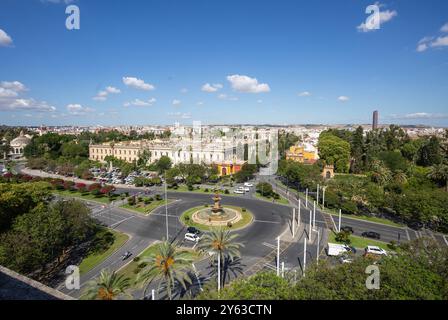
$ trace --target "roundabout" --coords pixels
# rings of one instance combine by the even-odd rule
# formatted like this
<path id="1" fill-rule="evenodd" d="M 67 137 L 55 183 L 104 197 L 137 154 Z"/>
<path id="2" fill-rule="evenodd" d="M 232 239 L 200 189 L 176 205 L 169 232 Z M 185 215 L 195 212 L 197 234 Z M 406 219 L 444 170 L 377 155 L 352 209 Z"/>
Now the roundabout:
<path id="1" fill-rule="evenodd" d="M 213 198 L 214 204 L 211 208 L 206 204 L 200 207 L 194 207 L 187 210 L 181 214 L 180 219 L 181 223 L 188 227 L 195 227 L 204 231 L 209 230 L 212 228 L 224 228 L 230 230 L 238 230 L 247 227 L 254 219 L 253 214 L 245 208 L 233 206 L 222 206 L 220 202 L 221 198 L 217 193 Z"/>

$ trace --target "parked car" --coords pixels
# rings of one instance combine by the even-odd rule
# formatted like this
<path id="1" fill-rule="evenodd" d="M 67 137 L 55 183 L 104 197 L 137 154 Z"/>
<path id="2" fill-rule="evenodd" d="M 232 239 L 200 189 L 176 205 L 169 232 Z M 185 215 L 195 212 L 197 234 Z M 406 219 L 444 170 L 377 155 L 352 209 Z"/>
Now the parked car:
<path id="1" fill-rule="evenodd" d="M 424 226 L 424 224 L 422 222 L 418 221 L 413 221 L 408 224 L 408 225 L 411 229 L 418 230 L 422 229 Z"/>
<path id="2" fill-rule="evenodd" d="M 339 260 L 342 264 L 351 263 L 353 262 L 353 258 L 345 254 L 344 254 L 339 257 Z"/>
<path id="3" fill-rule="evenodd" d="M 245 191 L 240 189 L 237 189 L 233 191 L 235 194 L 245 194 Z"/>
<path id="4" fill-rule="evenodd" d="M 132 254 L 131 252 L 127 251 L 121 256 L 123 257 L 121 257 L 123 261 L 129 258 Z"/>
<path id="5" fill-rule="evenodd" d="M 198 235 L 202 232 L 201 231 L 194 227 L 191 226 L 187 228 L 187 232 L 190 233 Z"/>
<path id="6" fill-rule="evenodd" d="M 364 232 L 363 231 L 362 236 L 367 238 L 378 239 L 378 241 L 381 237 L 379 233 L 371 231 L 367 231 L 369 232 Z"/>
<path id="7" fill-rule="evenodd" d="M 341 231 L 347 232 L 353 234 L 354 232 L 353 228 L 349 226 L 343 226 L 342 228 L 341 226 Z"/>
<path id="8" fill-rule="evenodd" d="M 194 242 L 198 242 L 200 239 L 200 238 L 197 234 L 191 233 L 186 233 L 184 237 L 184 239 L 190 241 Z"/>
<path id="9" fill-rule="evenodd" d="M 252 187 L 255 186 L 251 183 L 245 182 L 244 185 L 246 187 Z"/>
<path id="10" fill-rule="evenodd" d="M 351 252 L 351 248 L 347 245 L 343 244 L 340 244 L 328 243 L 327 250 L 327 255 L 330 256 L 337 256 L 341 255 L 345 253 Z"/>
<path id="11" fill-rule="evenodd" d="M 386 251 L 383 249 L 376 246 L 367 246 L 365 249 L 365 251 L 364 256 L 368 255 L 372 255 L 383 256 L 381 255 L 387 256 L 387 251 Z"/>

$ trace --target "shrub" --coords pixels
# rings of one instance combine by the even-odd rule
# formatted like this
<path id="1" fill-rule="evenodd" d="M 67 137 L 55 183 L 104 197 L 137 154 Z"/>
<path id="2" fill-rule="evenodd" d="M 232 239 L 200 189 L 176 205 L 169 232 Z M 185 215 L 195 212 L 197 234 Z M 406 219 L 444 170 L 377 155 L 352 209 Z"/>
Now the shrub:
<path id="1" fill-rule="evenodd" d="M 186 222 L 190 221 L 190 216 L 189 215 L 185 215 L 184 219 Z"/>
<path id="2" fill-rule="evenodd" d="M 127 199 L 128 205 L 132 206 L 135 205 L 135 197 L 130 197 Z"/>
<path id="3" fill-rule="evenodd" d="M 149 198 L 145 198 L 144 200 L 144 204 L 147 205 L 151 203 L 151 199 L 150 201 Z"/>
<path id="4" fill-rule="evenodd" d="M 91 192 L 96 190 L 100 190 L 101 189 L 101 185 L 98 183 L 95 183 L 91 184 L 88 188 L 89 191 Z"/>
<path id="5" fill-rule="evenodd" d="M 348 244 L 351 242 L 350 236 L 350 232 L 344 231 L 340 231 L 342 232 L 337 233 L 335 237 L 336 241 L 341 242 Z"/>
<path id="6" fill-rule="evenodd" d="M 157 201 L 161 201 L 162 199 L 161 195 L 159 194 L 158 193 L 155 197 L 155 198 Z"/>
<path id="7" fill-rule="evenodd" d="M 246 208 L 242 208 L 242 212 L 246 212 L 247 211 Z"/>
<path id="8" fill-rule="evenodd" d="M 136 262 L 137 262 L 141 259 L 139 258 L 141 257 L 138 256 L 134 257 L 133 261 Z"/>
<path id="9" fill-rule="evenodd" d="M 194 189 L 193 185 L 189 184 L 188 187 L 187 185 L 188 191 L 193 191 Z"/>
<path id="10" fill-rule="evenodd" d="M 228 228 L 232 228 L 233 224 L 232 226 L 232 222 L 228 221 L 230 222 L 227 222 L 227 226 Z"/>
<path id="11" fill-rule="evenodd" d="M 209 190 L 210 189 L 206 188 L 205 187 L 204 192 L 208 193 L 206 192 L 209 192 Z"/>
<path id="12" fill-rule="evenodd" d="M 225 189 L 224 192 L 225 194 L 229 194 L 230 193 L 228 189 Z"/>

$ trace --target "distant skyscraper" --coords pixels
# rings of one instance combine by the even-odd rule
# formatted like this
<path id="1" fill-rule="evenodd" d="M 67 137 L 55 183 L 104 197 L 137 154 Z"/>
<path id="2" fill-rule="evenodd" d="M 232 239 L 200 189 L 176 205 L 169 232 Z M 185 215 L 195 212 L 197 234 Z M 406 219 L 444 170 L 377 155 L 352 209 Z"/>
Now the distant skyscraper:
<path id="1" fill-rule="evenodd" d="M 378 127 L 378 115 L 379 115 L 378 111 L 374 111 L 373 114 L 372 130 L 376 130 Z"/>

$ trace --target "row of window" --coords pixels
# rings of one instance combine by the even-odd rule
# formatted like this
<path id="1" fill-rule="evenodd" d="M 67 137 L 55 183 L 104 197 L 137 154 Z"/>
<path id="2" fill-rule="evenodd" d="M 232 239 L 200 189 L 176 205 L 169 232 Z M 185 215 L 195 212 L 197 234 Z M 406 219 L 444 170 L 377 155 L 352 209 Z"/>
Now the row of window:
<path id="1" fill-rule="evenodd" d="M 136 150 L 123 150 L 117 149 L 119 150 L 114 150 L 114 154 L 117 155 L 132 155 L 136 156 L 140 153 Z M 107 154 L 111 155 L 113 150 L 109 149 L 92 149 L 93 153 L 98 155 Z M 154 157 L 169 156 L 168 152 L 157 151 L 153 151 Z M 209 158 L 212 162 L 213 158 L 218 161 L 221 160 L 221 154 L 215 154 L 211 153 L 209 154 Z M 187 155 L 189 158 L 189 156 L 185 151 L 183 154 L 183 159 L 187 161 Z M 203 153 L 202 155 L 202 159 L 206 161 L 207 154 Z M 181 151 L 178 151 L 178 158 L 181 158 Z M 199 154 L 198 153 L 195 155 L 198 160 L 200 158 Z M 175 152 L 172 152 L 172 156 L 174 159 L 175 155 Z M 95 157 L 98 158 L 98 156 Z"/>

